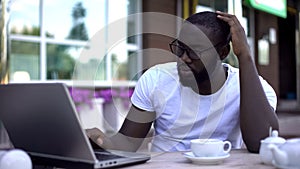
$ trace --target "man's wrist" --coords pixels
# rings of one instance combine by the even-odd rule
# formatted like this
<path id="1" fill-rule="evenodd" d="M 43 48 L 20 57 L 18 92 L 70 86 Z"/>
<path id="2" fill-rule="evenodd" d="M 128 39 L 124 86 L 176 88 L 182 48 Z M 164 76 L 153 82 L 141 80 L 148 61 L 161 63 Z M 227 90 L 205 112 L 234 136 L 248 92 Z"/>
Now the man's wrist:
<path id="1" fill-rule="evenodd" d="M 245 54 L 241 54 L 238 56 L 237 56 L 239 63 L 240 66 L 244 64 L 250 65 L 248 64 L 253 63 L 254 63 L 254 61 L 252 57 L 249 53 Z"/>

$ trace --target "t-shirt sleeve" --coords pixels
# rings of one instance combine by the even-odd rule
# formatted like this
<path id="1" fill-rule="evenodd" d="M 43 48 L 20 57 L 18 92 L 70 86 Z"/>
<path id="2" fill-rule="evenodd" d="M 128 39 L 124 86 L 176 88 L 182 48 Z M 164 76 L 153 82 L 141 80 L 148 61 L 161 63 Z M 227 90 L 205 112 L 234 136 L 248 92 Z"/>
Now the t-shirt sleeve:
<path id="1" fill-rule="evenodd" d="M 265 92 L 267 98 L 269 102 L 269 103 L 275 112 L 277 105 L 277 96 L 274 90 L 268 82 L 261 77 L 260 78 L 261 82 Z"/>
<path id="2" fill-rule="evenodd" d="M 140 77 L 136 85 L 132 96 L 131 99 L 132 104 L 141 109 L 144 110 L 153 112 L 154 110 L 151 100 L 151 95 L 155 87 L 156 81 L 154 80 L 158 78 L 152 78 L 158 75 L 155 74 L 155 69 L 152 69 L 150 68 Z"/>

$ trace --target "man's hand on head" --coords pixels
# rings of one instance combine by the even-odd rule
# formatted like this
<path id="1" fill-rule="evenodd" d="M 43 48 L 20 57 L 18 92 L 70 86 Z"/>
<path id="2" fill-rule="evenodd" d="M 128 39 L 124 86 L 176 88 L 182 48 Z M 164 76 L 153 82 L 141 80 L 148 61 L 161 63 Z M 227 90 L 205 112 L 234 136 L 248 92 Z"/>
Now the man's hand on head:
<path id="1" fill-rule="evenodd" d="M 226 13 L 218 11 L 215 12 L 219 15 L 217 17 L 226 22 L 227 22 L 230 27 L 231 37 L 232 45 L 234 54 L 240 59 L 240 57 L 247 56 L 245 55 L 250 56 L 250 49 L 244 29 L 240 23 L 238 19 L 235 15 L 233 15 Z"/>

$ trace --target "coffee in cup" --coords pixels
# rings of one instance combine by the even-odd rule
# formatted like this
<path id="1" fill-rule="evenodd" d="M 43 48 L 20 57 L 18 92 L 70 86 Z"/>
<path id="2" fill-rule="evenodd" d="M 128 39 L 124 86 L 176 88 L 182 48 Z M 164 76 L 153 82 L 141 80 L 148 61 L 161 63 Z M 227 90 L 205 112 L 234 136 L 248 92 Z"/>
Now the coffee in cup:
<path id="1" fill-rule="evenodd" d="M 195 139 L 191 140 L 191 150 L 196 157 L 215 157 L 224 155 L 230 152 L 231 148 L 231 143 L 228 141 L 224 141 L 217 139 Z"/>

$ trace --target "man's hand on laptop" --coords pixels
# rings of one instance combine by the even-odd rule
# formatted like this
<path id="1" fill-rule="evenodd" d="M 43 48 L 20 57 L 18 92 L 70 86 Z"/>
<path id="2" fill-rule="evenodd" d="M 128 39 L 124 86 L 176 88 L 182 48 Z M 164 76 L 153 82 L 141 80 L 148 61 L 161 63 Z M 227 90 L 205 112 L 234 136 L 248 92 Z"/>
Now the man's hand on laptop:
<path id="1" fill-rule="evenodd" d="M 114 148 L 113 144 L 110 139 L 110 138 L 105 135 L 102 131 L 97 128 L 92 128 L 90 129 L 86 129 L 86 133 L 89 138 L 95 143 L 101 147 L 107 149 L 112 149 Z"/>

